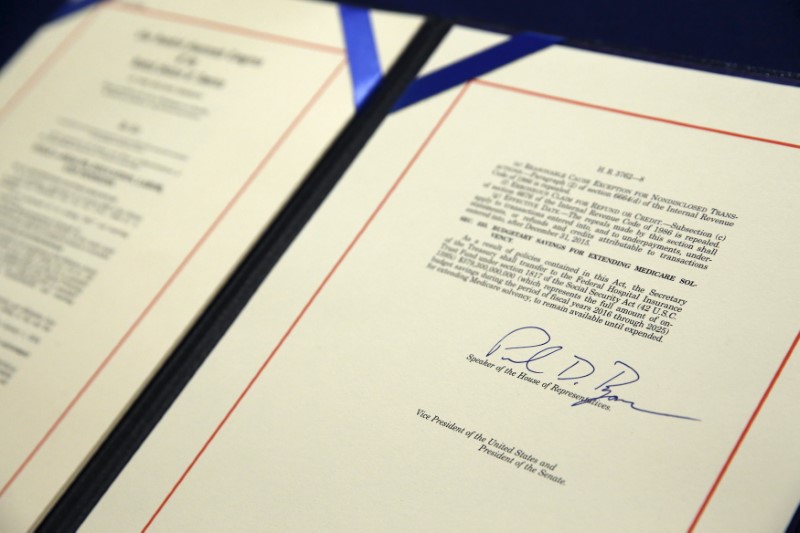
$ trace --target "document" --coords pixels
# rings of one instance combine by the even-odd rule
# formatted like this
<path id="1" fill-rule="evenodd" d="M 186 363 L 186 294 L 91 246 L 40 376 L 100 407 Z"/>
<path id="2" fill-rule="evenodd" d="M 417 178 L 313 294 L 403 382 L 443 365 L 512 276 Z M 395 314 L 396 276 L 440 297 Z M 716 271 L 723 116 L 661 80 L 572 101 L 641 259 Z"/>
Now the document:
<path id="1" fill-rule="evenodd" d="M 5 422 L 0 438 L 0 531 L 21 531 L 33 525 L 67 483 L 176 343 L 355 110 L 338 6 L 323 3 L 237 0 L 214 6 L 185 1 L 143 2 L 106 2 L 44 28 L 3 76 L 0 118 L 0 417 Z M 391 64 L 418 26 L 419 18 L 382 14 L 376 20 L 384 66 Z"/>
<path id="2" fill-rule="evenodd" d="M 390 116 L 85 523 L 82 531 L 106 531 L 123 523 L 133 531 L 375 530 L 624 531 L 783 531 L 796 507 L 800 472 L 797 387 L 800 376 L 796 351 L 799 321 L 797 171 L 800 161 L 800 93 L 795 89 L 554 46 Z M 498 41 L 498 36 L 462 29 L 449 36 L 431 61 L 430 70 Z"/>

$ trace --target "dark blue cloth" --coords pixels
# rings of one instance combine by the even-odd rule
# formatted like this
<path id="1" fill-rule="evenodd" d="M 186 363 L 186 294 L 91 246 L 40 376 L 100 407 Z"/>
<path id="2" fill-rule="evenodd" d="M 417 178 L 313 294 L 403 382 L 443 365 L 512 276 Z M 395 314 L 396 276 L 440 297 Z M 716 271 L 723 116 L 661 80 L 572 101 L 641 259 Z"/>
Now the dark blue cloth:
<path id="1" fill-rule="evenodd" d="M 564 0 L 543 2 L 538 0 L 349 0 L 350 3 L 444 16 L 463 22 L 473 22 L 488 26 L 503 25 L 517 31 L 532 31 L 563 36 L 571 42 L 671 63 L 695 63 L 708 66 L 712 70 L 730 69 L 741 74 L 777 71 L 772 74 L 778 80 L 785 74 L 800 74 L 800 1 L 796 0 L 674 0 L 659 2 L 647 0 Z M 4 63 L 26 38 L 62 4 L 62 0 L 4 0 L 0 9 L 0 65 Z"/>

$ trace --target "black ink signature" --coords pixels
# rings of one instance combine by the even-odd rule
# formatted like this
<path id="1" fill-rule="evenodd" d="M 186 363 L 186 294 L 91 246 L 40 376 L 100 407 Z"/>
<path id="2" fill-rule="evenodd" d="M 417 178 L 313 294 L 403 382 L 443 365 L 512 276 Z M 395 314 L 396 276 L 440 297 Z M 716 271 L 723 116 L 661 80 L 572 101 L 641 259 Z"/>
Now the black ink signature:
<path id="1" fill-rule="evenodd" d="M 537 374 L 547 373 L 542 368 L 542 361 L 564 350 L 562 345 L 550 345 L 551 336 L 545 329 L 537 326 L 525 326 L 513 330 L 502 337 L 486 354 L 487 358 L 502 350 L 505 353 L 520 353 L 522 357 L 501 356 L 500 359 L 514 364 L 523 365 L 526 371 Z M 647 409 L 640 407 L 634 402 L 620 397 L 614 390 L 637 382 L 641 379 L 637 370 L 627 363 L 618 360 L 614 362 L 615 371 L 620 364 L 623 369 L 593 388 L 601 393 L 597 396 L 587 397 L 570 404 L 576 406 L 601 400 L 626 404 L 630 409 L 647 414 L 686 420 L 699 421 L 697 418 Z M 589 359 L 572 354 L 573 362 L 557 374 L 556 379 L 572 381 L 576 386 L 582 380 L 595 374 L 596 367 Z"/>

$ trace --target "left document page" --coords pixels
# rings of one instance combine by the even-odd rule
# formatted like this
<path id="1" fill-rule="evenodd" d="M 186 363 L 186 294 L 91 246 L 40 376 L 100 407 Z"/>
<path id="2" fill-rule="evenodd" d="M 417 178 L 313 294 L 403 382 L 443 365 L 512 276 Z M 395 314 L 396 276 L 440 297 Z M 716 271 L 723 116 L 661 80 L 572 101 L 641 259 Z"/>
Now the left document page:
<path id="1" fill-rule="evenodd" d="M 107 2 L 45 26 L 4 71 L 0 80 L 0 421 L 0 531 L 22 531 L 34 526 L 171 349 L 355 110 L 338 7 L 328 3 L 240 0 L 205 6 L 182 0 L 157 2 Z M 417 29 L 420 19 L 398 15 L 372 14 L 383 64 L 393 61 Z"/>

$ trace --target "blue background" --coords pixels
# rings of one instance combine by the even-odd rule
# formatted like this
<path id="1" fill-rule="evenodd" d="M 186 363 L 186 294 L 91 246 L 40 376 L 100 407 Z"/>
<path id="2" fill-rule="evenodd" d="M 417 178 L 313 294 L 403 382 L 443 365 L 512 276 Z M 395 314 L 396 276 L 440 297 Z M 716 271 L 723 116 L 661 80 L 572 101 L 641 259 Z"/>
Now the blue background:
<path id="1" fill-rule="evenodd" d="M 442 16 L 460 22 L 491 28 L 524 29 L 565 36 L 570 44 L 668 63 L 679 64 L 791 84 L 800 84 L 800 0 L 673 0 L 662 2 L 643 0 L 561 0 L 549 2 L 540 1 L 486 0 L 350 0 L 357 4 Z M 30 34 L 59 7 L 61 0 L 2 0 L 0 11 L 0 64 L 4 63 Z"/>

